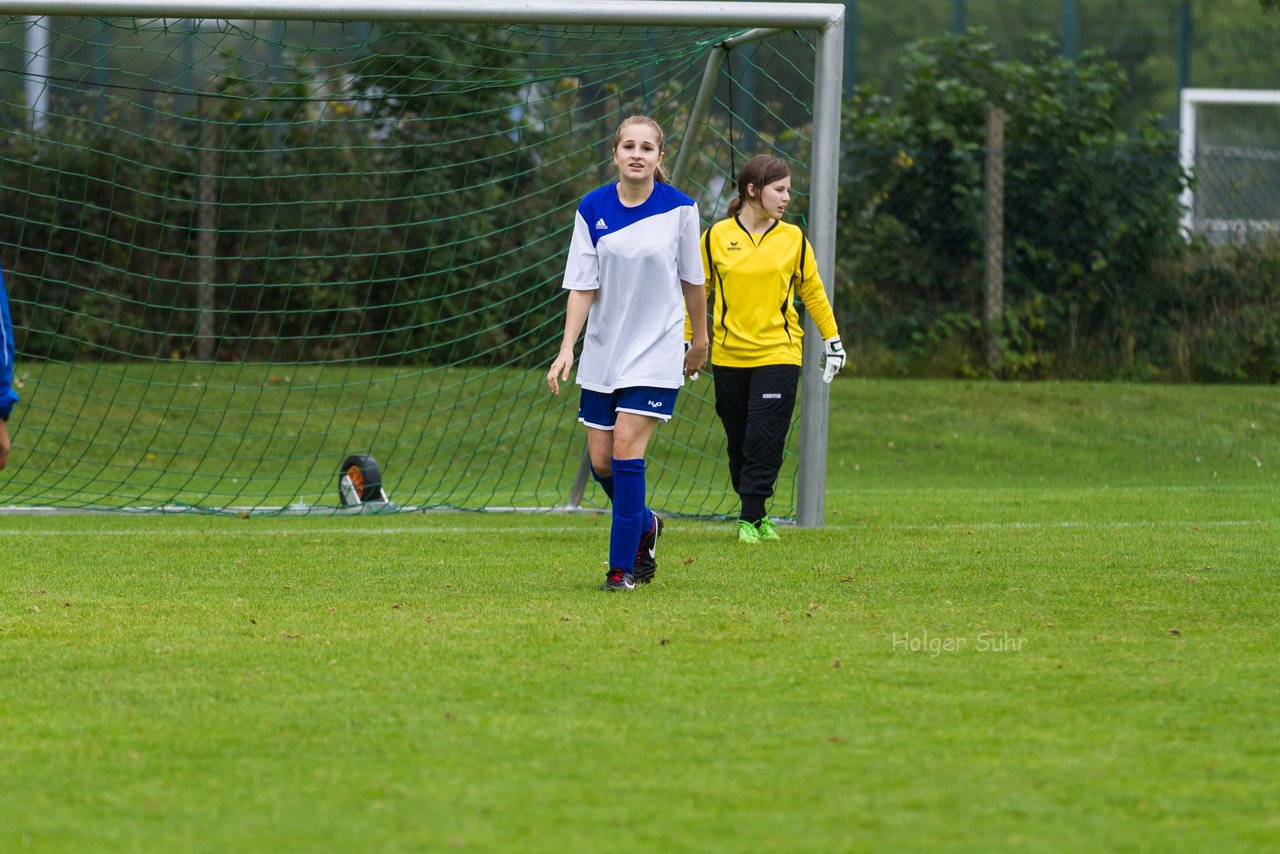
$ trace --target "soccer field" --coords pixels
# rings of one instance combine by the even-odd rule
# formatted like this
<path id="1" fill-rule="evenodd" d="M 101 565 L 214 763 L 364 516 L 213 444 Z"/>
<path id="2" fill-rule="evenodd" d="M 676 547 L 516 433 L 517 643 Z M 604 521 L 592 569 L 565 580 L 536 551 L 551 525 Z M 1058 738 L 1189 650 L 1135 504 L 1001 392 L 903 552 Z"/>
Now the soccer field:
<path id="1" fill-rule="evenodd" d="M 1274 850 L 1280 846 L 1280 717 L 1277 713 L 1280 393 L 1276 388 L 867 381 L 842 378 L 833 384 L 826 528 L 782 530 L 782 543 L 739 546 L 728 523 L 672 518 L 659 545 L 657 583 L 628 594 L 601 593 L 607 516 L 446 513 L 331 518 L 0 514 L 0 850 L 528 850 L 532 851 L 1155 850 Z"/>

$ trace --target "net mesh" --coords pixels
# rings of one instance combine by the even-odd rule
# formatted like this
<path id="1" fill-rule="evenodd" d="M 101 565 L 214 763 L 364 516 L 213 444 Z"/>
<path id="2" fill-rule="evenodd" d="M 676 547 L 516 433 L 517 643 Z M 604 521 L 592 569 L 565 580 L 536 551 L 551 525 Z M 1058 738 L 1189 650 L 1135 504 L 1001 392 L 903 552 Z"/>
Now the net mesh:
<path id="1" fill-rule="evenodd" d="M 576 204 L 586 191 L 607 179 L 613 130 L 630 113 L 652 114 L 668 131 L 668 166 L 683 141 L 709 49 L 736 30 L 93 19 L 10 19 L 0 22 L 0 183 L 0 240 L 19 352 L 12 466 L 0 484 L 0 504 L 70 508 L 285 512 L 338 507 L 338 465 L 353 452 L 376 458 L 393 508 L 556 508 L 567 501 L 583 454 L 575 389 L 552 398 L 543 380 L 563 329 L 564 294 L 559 286 Z M 696 153 L 680 186 L 699 201 L 704 227 L 722 214 L 732 193 L 731 171 L 758 150 L 793 158 L 798 189 L 807 185 L 813 44 L 805 33 L 779 33 L 733 51 L 719 74 L 711 117 L 697 129 Z M 648 457 L 651 503 L 671 513 L 718 515 L 736 512 L 708 379 L 683 390 L 676 419 L 659 430 Z M 795 515 L 794 429 L 772 512 Z M 583 506 L 607 506 L 592 482 Z"/>
<path id="2" fill-rule="evenodd" d="M 1204 102 L 1195 105 L 1194 200 L 1191 213 L 1193 230 L 1206 235 L 1210 240 L 1224 242 L 1280 233 L 1280 120 L 1280 103 L 1245 104 Z"/>

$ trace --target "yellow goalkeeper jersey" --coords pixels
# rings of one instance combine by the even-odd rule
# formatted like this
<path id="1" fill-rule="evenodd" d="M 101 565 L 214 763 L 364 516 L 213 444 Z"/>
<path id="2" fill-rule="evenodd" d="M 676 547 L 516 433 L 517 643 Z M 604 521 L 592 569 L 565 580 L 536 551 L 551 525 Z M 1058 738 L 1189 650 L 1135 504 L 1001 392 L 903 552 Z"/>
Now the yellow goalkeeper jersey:
<path id="1" fill-rule="evenodd" d="M 746 368 L 782 364 L 801 365 L 803 332 L 794 300 L 798 295 L 824 339 L 838 335 L 837 325 L 807 238 L 799 227 L 778 220 L 763 234 L 750 234 L 735 216 L 715 223 L 702 236 L 702 251 L 708 297 L 712 302 L 711 365 Z M 686 341 L 691 337 L 691 327 L 686 317 Z"/>

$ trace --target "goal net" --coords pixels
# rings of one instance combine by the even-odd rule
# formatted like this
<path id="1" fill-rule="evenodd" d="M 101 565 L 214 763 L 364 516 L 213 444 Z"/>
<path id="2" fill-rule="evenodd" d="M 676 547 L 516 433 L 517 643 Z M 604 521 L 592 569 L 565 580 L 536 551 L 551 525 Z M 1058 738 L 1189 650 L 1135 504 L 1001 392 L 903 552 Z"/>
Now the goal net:
<path id="1" fill-rule="evenodd" d="M 328 511 L 341 506 L 339 465 L 355 453 L 376 459 L 388 503 L 362 509 L 606 507 L 593 482 L 578 499 L 584 438 L 576 419 L 577 389 L 551 397 L 543 380 L 562 333 L 565 298 L 560 283 L 576 204 L 586 191 L 608 179 L 613 130 L 630 113 L 652 114 L 668 130 L 668 166 L 681 156 L 680 186 L 698 199 L 705 226 L 721 215 L 732 192 L 731 170 L 760 149 L 792 158 L 798 188 L 809 186 L 814 92 L 814 27 L 745 34 L 737 20 L 718 26 L 600 23 L 578 16 L 561 23 L 348 22 L 163 18 L 12 17 L 1 20 L 0 250 L 19 350 L 11 467 L 0 481 L 0 505 L 267 513 Z M 653 506 L 677 514 L 721 515 L 735 510 L 708 378 L 681 393 L 678 417 L 659 430 L 648 457 Z M 774 512 L 796 514 L 797 431 L 793 430 Z M 737 37 L 745 44 L 725 55 L 704 87 L 711 51 Z"/>
<path id="2" fill-rule="evenodd" d="M 1227 242 L 1280 233 L 1280 91 L 1254 90 L 1188 89 L 1182 93 L 1181 140 L 1183 166 L 1194 175 L 1194 184 L 1183 197 L 1185 231 L 1203 235 L 1213 242 Z"/>

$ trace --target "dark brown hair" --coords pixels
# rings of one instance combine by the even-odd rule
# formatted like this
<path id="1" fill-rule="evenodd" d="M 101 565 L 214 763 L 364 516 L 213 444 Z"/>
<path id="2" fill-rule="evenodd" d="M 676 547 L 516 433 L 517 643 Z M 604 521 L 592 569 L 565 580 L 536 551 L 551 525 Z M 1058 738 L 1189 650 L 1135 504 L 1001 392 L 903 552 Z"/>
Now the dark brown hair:
<path id="1" fill-rule="evenodd" d="M 727 210 L 728 217 L 736 217 L 750 197 L 748 186 L 754 186 L 757 200 L 763 187 L 790 176 L 792 171 L 784 160 L 773 156 L 761 154 L 753 157 L 744 165 L 737 178 L 737 195 L 730 203 Z"/>

